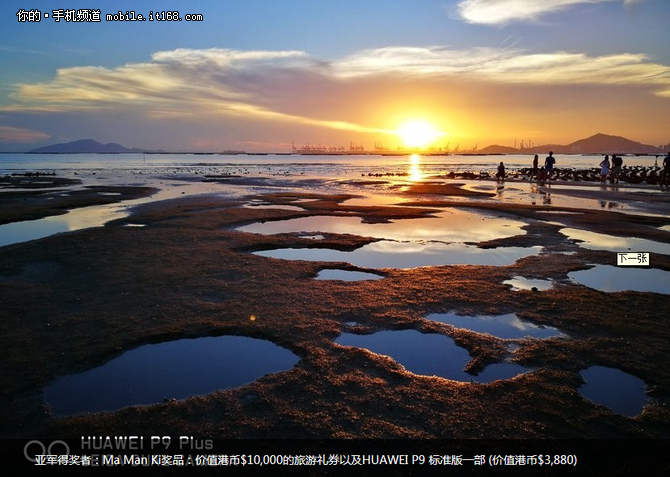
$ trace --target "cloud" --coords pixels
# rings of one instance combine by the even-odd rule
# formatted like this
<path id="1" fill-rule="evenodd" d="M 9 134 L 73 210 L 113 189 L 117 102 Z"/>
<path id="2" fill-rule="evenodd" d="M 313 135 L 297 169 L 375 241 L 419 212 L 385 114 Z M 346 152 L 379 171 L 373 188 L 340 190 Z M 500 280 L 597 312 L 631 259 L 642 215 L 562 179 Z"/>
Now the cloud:
<path id="1" fill-rule="evenodd" d="M 595 4 L 609 2 L 621 2 L 627 4 L 637 3 L 644 0 L 462 0 L 457 6 L 458 15 L 468 23 L 492 25 L 504 24 L 515 21 L 530 22 L 536 21 L 542 16 L 561 11 L 580 4 Z"/>
<path id="2" fill-rule="evenodd" d="M 580 53 L 558 52 L 543 54 L 532 54 L 521 50 L 486 48 L 475 48 L 463 50 L 453 50 L 442 47 L 414 48 L 402 47 L 389 47 L 361 52 L 333 65 L 333 71 L 344 78 L 353 78 L 378 74 L 414 77 L 466 77 L 486 82 L 492 82 L 557 85 L 578 84 L 609 85 L 634 85 L 652 88 L 657 95 L 670 97 L 670 67 L 652 62 L 643 54 L 619 54 L 600 56 L 590 56 Z"/>
<path id="3" fill-rule="evenodd" d="M 380 73 L 396 73 L 413 76 L 462 74 L 475 70 L 485 63 L 496 60 L 509 54 L 502 50 L 498 50 L 491 48 L 475 48 L 464 50 L 453 50 L 443 47 L 386 47 L 384 48 L 364 50 L 332 65 L 333 72 L 342 77 L 349 78 Z"/>
<path id="4" fill-rule="evenodd" d="M 479 48 L 457 49 L 439 46 L 417 48 L 403 46 L 364 50 L 331 63 L 300 51 L 244 51 L 220 49 L 181 49 L 155 52 L 148 61 L 109 68 L 90 66 L 61 68 L 50 81 L 15 85 L 8 105 L 0 106 L 2 118 L 23 118 L 22 123 L 55 134 L 67 135 L 66 126 L 121 132 L 139 128 L 153 131 L 156 141 L 177 141 L 177 136 L 202 141 L 220 140 L 253 141 L 262 138 L 276 141 L 304 137 L 338 141 L 343 132 L 373 134 L 380 138 L 390 135 L 403 114 L 434 112 L 436 119 L 446 110 L 453 127 L 464 131 L 482 128 L 482 113 L 490 130 L 508 128 L 511 117 L 519 127 L 532 128 L 539 109 L 551 110 L 552 117 L 573 118 L 577 109 L 591 118 L 607 110 L 609 120 L 630 121 L 643 107 L 656 111 L 668 108 L 665 99 L 670 98 L 670 67 L 653 62 L 642 54 L 621 54 L 598 56 L 567 52 L 536 54 L 512 48 Z M 2 132 L 4 138 L 17 138 L 14 142 L 45 139 L 40 133 L 6 127 Z M 608 102 L 594 106 L 593 92 Z M 161 142 L 154 147 L 167 148 Z M 139 147 L 149 147 L 135 140 Z"/>
<path id="5" fill-rule="evenodd" d="M 5 143 L 33 143 L 43 141 L 50 138 L 50 135 L 42 132 L 29 129 L 4 126 L 0 126 L 0 142 Z"/>
<path id="6" fill-rule="evenodd" d="M 365 50 L 331 63 L 312 58 L 300 51 L 243 51 L 216 49 L 179 49 L 154 53 L 150 62 L 129 64 L 114 68 L 86 66 L 59 69 L 54 79 L 48 82 L 17 85 L 12 96 L 16 104 L 0 108 L 4 111 L 97 111 L 101 109 L 134 109 L 152 117 L 232 114 L 317 123 L 313 117 L 285 112 L 291 109 L 290 101 L 299 101 L 301 97 L 331 101 L 328 91 L 376 78 L 439 80 L 449 78 L 466 78 L 483 82 L 546 84 L 636 85 L 650 88 L 658 95 L 670 97 L 670 67 L 652 62 L 644 54 L 621 54 L 590 56 L 581 53 L 559 52 L 536 54 L 508 48 L 472 48 L 459 50 L 435 46 L 431 47 L 390 47 Z M 336 121 L 323 121 L 338 129 L 348 127 Z M 338 97 L 346 95 L 346 91 L 338 91 Z"/>
<path id="7" fill-rule="evenodd" d="M 0 45 L 0 52 L 14 53 L 23 54 L 42 55 L 46 55 L 46 52 L 28 49 L 16 47 L 17 46 L 12 46 Z"/>
<path id="8" fill-rule="evenodd" d="M 103 107 L 111 108 L 129 105 L 142 108 L 149 112 L 172 111 L 182 113 L 184 103 L 200 106 L 206 105 L 235 108 L 236 103 L 243 98 L 226 84 L 235 82 L 230 78 L 238 72 L 256 68 L 261 64 L 267 66 L 274 61 L 305 56 L 299 52 L 268 52 L 250 51 L 244 52 L 218 49 L 200 50 L 179 49 L 155 53 L 150 62 L 129 64 L 114 68 L 86 66 L 59 69 L 53 81 L 34 84 L 18 84 L 12 97 L 29 109 L 50 111 L 67 110 L 88 110 Z"/>
<path id="9" fill-rule="evenodd" d="M 272 88 L 280 89 L 288 85 L 267 84 L 264 79 L 279 71 L 304 72 L 318 70 L 325 64 L 309 58 L 306 53 L 298 51 L 241 51 L 222 49 L 177 49 L 153 54 L 150 62 L 129 64 L 114 68 L 86 66 L 59 69 L 53 81 L 33 84 L 19 84 L 11 96 L 15 104 L 0 108 L 4 112 L 77 112 L 130 109 L 154 119 L 184 117 L 228 115 L 322 126 L 337 129 L 364 132 L 380 132 L 380 130 L 343 121 L 325 120 L 285 113 L 261 106 L 261 97 L 272 96 Z M 254 90 L 255 84 L 264 84 L 267 89 L 263 91 Z"/>
<path id="10" fill-rule="evenodd" d="M 152 60 L 162 63 L 176 63 L 195 66 L 206 64 L 212 64 L 222 67 L 246 64 L 253 62 L 257 64 L 270 64 L 280 62 L 284 63 L 288 59 L 303 59 L 307 58 L 307 53 L 298 50 L 286 51 L 252 50 L 246 51 L 216 48 L 196 50 L 196 49 L 179 48 L 174 50 L 157 52 L 152 55 Z"/>

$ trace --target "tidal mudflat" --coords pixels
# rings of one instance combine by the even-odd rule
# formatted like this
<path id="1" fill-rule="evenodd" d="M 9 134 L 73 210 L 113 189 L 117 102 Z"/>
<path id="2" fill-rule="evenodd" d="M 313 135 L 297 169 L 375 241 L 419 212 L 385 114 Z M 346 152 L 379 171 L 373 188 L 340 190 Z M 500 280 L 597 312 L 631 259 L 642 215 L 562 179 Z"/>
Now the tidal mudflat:
<path id="1" fill-rule="evenodd" d="M 650 251 L 650 269 L 668 273 L 670 266 L 670 203 L 655 195 L 654 214 L 624 213 L 608 209 L 525 202 L 461 193 L 468 188 L 448 182 L 428 187 L 390 185 L 382 202 L 360 200 L 372 191 L 365 183 L 306 189 L 293 184 L 250 186 L 238 193 L 194 195 L 140 204 L 103 225 L 0 246 L 0 369 L 3 381 L 0 411 L 2 437 L 113 435 L 191 435 L 210 438 L 651 438 L 670 438 L 670 328 L 667 321 L 667 292 L 654 289 L 601 290 L 573 279 L 580 272 L 616 264 L 616 252 L 591 245 L 564 229 L 582 229 L 601 235 L 635 238 L 662 244 Z M 233 386 L 166 397 L 158 403 L 132 403 L 119 409 L 64 416 L 48 403 L 51 389 L 65 377 L 88 372 L 146 345 L 235 335 L 270 343 L 296 356 L 291 366 L 266 371 Z M 357 264 L 345 254 L 383 243 L 450 247 L 493 253 L 511 249 L 529 252 L 496 263 L 468 261 L 465 253 L 457 263 L 413 263 L 400 267 L 391 260 Z M 379 333 L 436 338 L 439 351 L 456 350 L 452 375 L 417 369 L 373 345 L 338 343 L 339 336 L 384 336 Z M 447 314 L 476 317 L 514 316 L 534 329 L 561 330 L 538 338 L 523 333 L 509 337 L 425 318 Z M 587 370 L 613 369 L 636 378 L 635 410 L 601 403 L 588 392 L 599 380 Z M 2 211 L 7 223 L 53 215 L 52 201 L 71 200 L 73 186 L 62 183 L 57 198 L 49 201 L 38 191 L 22 191 L 23 197 L 4 195 Z M 116 189 L 77 191 L 77 202 L 66 209 L 134 199 L 122 194 L 151 194 L 147 189 Z M 460 214 L 478 224 L 479 217 L 493 217 L 495 235 L 468 233 L 469 227 L 449 226 L 448 217 Z M 296 227 L 265 234 L 243 227 L 304 223 L 325 216 L 334 217 L 329 226 Z M 279 257 L 263 256 L 264 250 L 303 249 L 303 256 Z M 342 252 L 334 259 L 314 259 L 307 254 L 325 250 Z M 438 359 L 428 354 L 423 363 Z"/>

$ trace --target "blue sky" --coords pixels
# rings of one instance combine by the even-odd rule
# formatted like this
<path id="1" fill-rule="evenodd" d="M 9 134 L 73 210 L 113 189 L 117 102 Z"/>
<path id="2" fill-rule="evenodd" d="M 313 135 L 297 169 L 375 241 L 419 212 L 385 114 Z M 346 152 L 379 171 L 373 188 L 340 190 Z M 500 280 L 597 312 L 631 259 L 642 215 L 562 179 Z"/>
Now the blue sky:
<path id="1" fill-rule="evenodd" d="M 657 145 L 670 143 L 670 33 L 670 2 L 666 0 L 397 0 L 287 1 L 73 0 L 13 0 L 0 3 L 0 150 L 27 150 L 41 145 L 87 138 L 150 149 L 219 151 L 227 148 L 264 151 L 290 149 L 290 142 L 347 145 L 352 141 L 371 147 L 375 141 L 393 147 L 399 142 L 396 132 L 404 120 L 424 119 L 441 132 L 439 140 L 466 147 L 496 143 L 512 145 L 515 140 L 531 140 L 535 143 L 567 143 L 602 131 Z M 106 22 L 105 14 L 130 11 L 146 16 L 154 9 L 203 14 L 203 22 Z M 43 15 L 55 9 L 100 9 L 103 19 L 98 23 L 58 23 Z M 18 10 L 40 10 L 41 22 L 18 22 Z"/>

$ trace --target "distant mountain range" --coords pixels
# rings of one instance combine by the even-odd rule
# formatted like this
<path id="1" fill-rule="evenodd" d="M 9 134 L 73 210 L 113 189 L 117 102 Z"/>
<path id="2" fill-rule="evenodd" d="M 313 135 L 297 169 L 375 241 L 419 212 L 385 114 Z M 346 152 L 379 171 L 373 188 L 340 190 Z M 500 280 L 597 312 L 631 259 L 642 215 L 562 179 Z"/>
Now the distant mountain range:
<path id="1" fill-rule="evenodd" d="M 670 144 L 660 147 L 644 144 L 621 137 L 598 133 L 590 137 L 576 141 L 567 145 L 560 145 L 552 144 L 519 148 L 497 145 L 493 145 L 474 151 L 461 151 L 470 153 L 475 152 L 481 154 L 498 154 L 545 153 L 552 151 L 557 154 L 666 154 L 670 148 Z M 135 148 L 128 148 L 116 143 L 102 144 L 90 138 L 76 141 L 45 146 L 28 151 L 28 153 L 45 153 L 49 154 L 82 153 L 114 154 L 123 153 L 140 153 L 161 152 L 165 151 L 152 151 Z"/>
<path id="2" fill-rule="evenodd" d="M 519 149 L 507 146 L 492 145 L 478 151 L 479 153 L 498 154 L 535 153 L 544 153 L 551 151 L 557 154 L 610 154 L 614 153 L 621 154 L 664 154 L 670 146 L 660 147 L 644 144 L 621 137 L 598 133 L 590 137 L 576 141 L 567 145 L 559 145 L 553 144 L 534 146 L 527 148 Z"/>
<path id="3" fill-rule="evenodd" d="M 130 149 L 116 143 L 112 143 L 102 144 L 94 140 L 88 139 L 84 139 L 67 143 L 63 143 L 46 146 L 38 148 L 28 151 L 28 153 L 42 153 L 53 154 L 76 153 L 105 153 L 109 154 L 124 153 L 137 153 L 150 152 L 145 150 L 136 148 Z"/>

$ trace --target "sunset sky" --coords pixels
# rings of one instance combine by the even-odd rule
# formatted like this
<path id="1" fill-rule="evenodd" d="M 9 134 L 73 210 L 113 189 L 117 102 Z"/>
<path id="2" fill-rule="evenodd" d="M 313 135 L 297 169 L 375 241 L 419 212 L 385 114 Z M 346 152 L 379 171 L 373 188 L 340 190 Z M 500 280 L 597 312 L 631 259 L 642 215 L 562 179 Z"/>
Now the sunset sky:
<path id="1" fill-rule="evenodd" d="M 178 151 L 290 151 L 291 143 L 348 146 L 352 141 L 372 150 L 376 142 L 392 149 L 409 141 L 406 123 L 412 119 L 427 145 L 468 148 L 496 144 L 513 146 L 515 141 L 564 144 L 601 132 L 655 145 L 670 144 L 670 1 L 666 0 L 299 0 L 14 0 L 0 2 L 0 151 L 23 151 L 45 145 L 87 138 L 139 148 Z M 101 22 L 55 22 L 52 10 L 100 9 Z M 104 17 L 122 10 L 148 17 L 145 22 L 110 22 Z M 148 21 L 151 9 L 178 11 L 183 21 Z M 19 22 L 19 10 L 40 10 L 40 22 Z M 186 13 L 204 15 L 201 22 L 185 22 Z"/>

